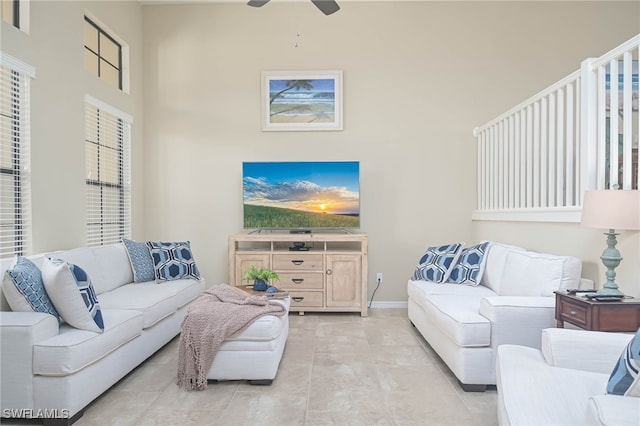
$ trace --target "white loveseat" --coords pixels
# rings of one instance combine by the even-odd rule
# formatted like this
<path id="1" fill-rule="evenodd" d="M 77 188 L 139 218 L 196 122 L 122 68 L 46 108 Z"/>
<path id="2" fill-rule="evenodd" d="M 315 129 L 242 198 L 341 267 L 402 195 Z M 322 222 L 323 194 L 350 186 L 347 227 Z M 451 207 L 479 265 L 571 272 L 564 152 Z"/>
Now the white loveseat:
<path id="1" fill-rule="evenodd" d="M 541 332 L 544 328 L 555 327 L 555 291 L 576 288 L 593 288 L 593 281 L 580 278 L 582 266 L 579 259 L 569 256 L 558 256 L 528 251 L 523 248 L 490 242 L 484 256 L 484 271 L 478 286 L 411 279 L 408 283 L 408 316 L 412 323 L 457 377 L 465 391 L 484 391 L 487 385 L 496 385 L 495 367 L 496 351 L 499 345 L 509 343 L 539 348 Z"/>
<path id="2" fill-rule="evenodd" d="M 498 348 L 497 370 L 498 418 L 500 425 L 640 425 L 640 397 L 606 394 L 607 382 L 625 347 L 632 338 L 634 334 L 610 333 L 565 329 L 547 329 L 542 332 L 542 350 L 514 345 L 504 345 Z"/>
<path id="3" fill-rule="evenodd" d="M 61 259 L 81 267 L 90 278 L 99 302 L 105 330 L 101 333 L 73 328 L 47 313 L 33 312 L 12 312 L 3 294 L 0 316 L 1 365 L 1 417 L 70 417 L 71 423 L 80 416 L 87 405 L 178 334 L 189 304 L 203 292 L 205 284 L 203 279 L 180 279 L 158 283 L 153 282 L 134 282 L 132 267 L 124 244 L 117 244 L 28 256 L 39 268 L 47 257 Z M 2 277 L 11 263 L 3 260 L 0 271 Z"/>

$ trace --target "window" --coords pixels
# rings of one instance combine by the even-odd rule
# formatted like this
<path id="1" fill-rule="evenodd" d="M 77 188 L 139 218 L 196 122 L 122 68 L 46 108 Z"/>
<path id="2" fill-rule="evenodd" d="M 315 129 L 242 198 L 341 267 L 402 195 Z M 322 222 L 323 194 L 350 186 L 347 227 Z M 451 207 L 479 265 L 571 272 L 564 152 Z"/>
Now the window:
<path id="1" fill-rule="evenodd" d="M 0 16 L 3 22 L 5 22 L 21 30 L 26 33 L 29 33 L 29 8 L 30 0 L 0 0 Z"/>
<path id="2" fill-rule="evenodd" d="M 29 91 L 31 78 L 35 78 L 35 69 L 4 53 L 0 53 L 0 258 L 29 254 L 31 249 L 31 213 L 29 139 Z"/>
<path id="3" fill-rule="evenodd" d="M 129 161 L 131 117 L 89 96 L 85 97 L 85 141 L 87 208 L 87 242 L 89 246 L 103 245 L 118 242 L 122 237 L 131 238 L 130 165 Z"/>
<path id="4" fill-rule="evenodd" d="M 122 45 L 93 20 L 85 16 L 84 29 L 84 63 L 85 69 L 119 89 L 123 89 L 122 62 Z"/>
<path id="5" fill-rule="evenodd" d="M 16 27 L 16 28 L 20 28 L 20 4 L 18 0 L 1 0 L 1 9 L 0 11 L 3 21 L 8 23 Z"/>

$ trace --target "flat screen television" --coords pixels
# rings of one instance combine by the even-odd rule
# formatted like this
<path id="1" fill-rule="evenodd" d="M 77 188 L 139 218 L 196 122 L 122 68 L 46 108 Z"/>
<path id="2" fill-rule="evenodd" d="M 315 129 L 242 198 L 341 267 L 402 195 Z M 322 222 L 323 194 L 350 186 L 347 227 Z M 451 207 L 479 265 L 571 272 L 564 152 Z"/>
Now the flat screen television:
<path id="1" fill-rule="evenodd" d="M 313 229 L 338 229 L 360 228 L 359 161 L 312 161 L 310 162 L 243 162 L 243 225 L 245 229 L 287 229 L 293 232 L 309 232 Z"/>

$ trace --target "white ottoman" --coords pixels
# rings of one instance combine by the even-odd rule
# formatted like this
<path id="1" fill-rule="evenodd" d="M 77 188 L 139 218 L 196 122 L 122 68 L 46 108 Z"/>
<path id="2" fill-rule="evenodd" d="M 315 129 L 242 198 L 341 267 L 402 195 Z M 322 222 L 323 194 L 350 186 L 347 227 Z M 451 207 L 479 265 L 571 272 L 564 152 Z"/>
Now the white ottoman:
<path id="1" fill-rule="evenodd" d="M 283 299 L 274 301 L 286 307 L 286 314 L 281 317 L 270 315 L 259 318 L 244 331 L 225 340 L 219 349 L 207 375 L 208 380 L 249 380 L 251 384 L 262 385 L 270 385 L 277 373 L 288 335 L 289 325 L 288 317 L 290 302 L 290 298 Z"/>

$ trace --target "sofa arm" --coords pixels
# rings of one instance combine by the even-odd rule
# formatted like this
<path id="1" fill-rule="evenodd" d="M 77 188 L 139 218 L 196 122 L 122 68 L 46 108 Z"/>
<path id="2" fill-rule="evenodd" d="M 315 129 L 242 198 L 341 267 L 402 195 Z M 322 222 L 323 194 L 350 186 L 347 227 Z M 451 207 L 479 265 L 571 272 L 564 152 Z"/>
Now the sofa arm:
<path id="1" fill-rule="evenodd" d="M 596 395 L 589 398 L 586 420 L 585 424 L 590 425 L 615 425 L 619 426 L 630 425 L 637 426 L 640 422 L 640 399 L 636 397 L 613 395 Z"/>
<path id="2" fill-rule="evenodd" d="M 611 373 L 624 348 L 634 336 L 634 334 L 614 333 L 567 329 L 552 328 L 543 330 L 542 337 L 542 351 L 546 363 L 553 366 L 606 374 Z"/>
<path id="3" fill-rule="evenodd" d="M 480 305 L 480 314 L 491 321 L 491 346 L 495 348 L 502 344 L 511 344 L 522 345 L 540 349 L 542 329 L 555 326 L 555 297 L 513 296 L 490 296 L 482 299 Z"/>
<path id="4" fill-rule="evenodd" d="M 45 313 L 29 312 L 0 312 L 0 368 L 2 372 L 0 394 L 0 408 L 5 409 L 18 408 L 28 409 L 33 408 L 33 343 L 59 334 L 59 322 L 54 316 Z"/>

